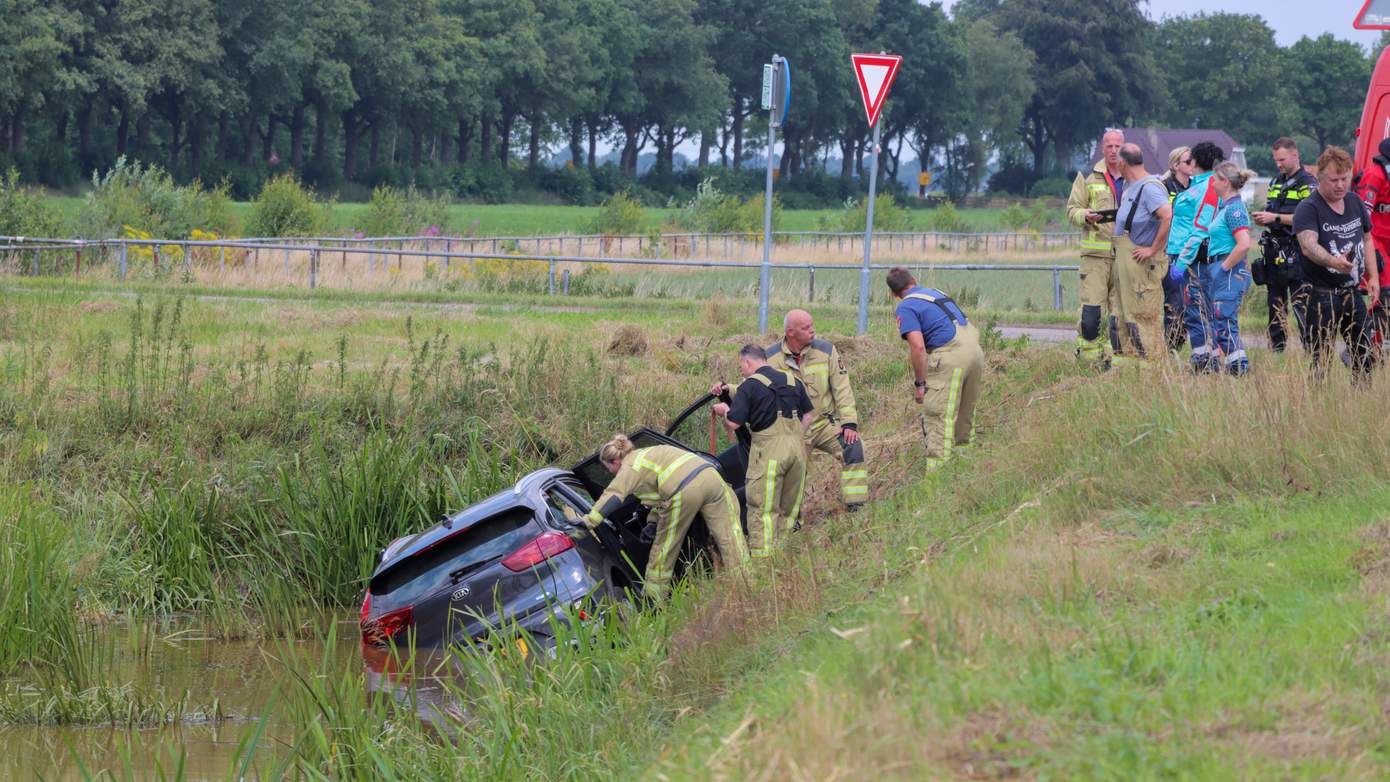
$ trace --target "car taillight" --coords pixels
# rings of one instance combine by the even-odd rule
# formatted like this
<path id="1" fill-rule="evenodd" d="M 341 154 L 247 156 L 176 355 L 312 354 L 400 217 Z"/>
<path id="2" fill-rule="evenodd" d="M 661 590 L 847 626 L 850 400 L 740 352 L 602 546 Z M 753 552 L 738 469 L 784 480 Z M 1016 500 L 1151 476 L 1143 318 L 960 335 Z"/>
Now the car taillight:
<path id="1" fill-rule="evenodd" d="M 574 547 L 574 543 L 567 535 L 557 532 L 547 532 L 537 537 L 519 548 L 502 560 L 502 565 L 514 572 L 523 572 L 557 555 Z"/>
<path id="2" fill-rule="evenodd" d="M 363 644 L 378 645 L 383 644 L 412 623 L 413 619 L 413 606 L 408 606 L 387 613 L 373 620 L 363 620 L 360 625 L 362 640 Z"/>

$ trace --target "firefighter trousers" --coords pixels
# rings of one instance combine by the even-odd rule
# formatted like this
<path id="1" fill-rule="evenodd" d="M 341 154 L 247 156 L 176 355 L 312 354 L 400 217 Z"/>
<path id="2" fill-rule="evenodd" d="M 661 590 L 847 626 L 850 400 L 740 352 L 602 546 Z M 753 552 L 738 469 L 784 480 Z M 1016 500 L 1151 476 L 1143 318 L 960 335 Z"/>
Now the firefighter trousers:
<path id="1" fill-rule="evenodd" d="M 984 367 L 984 360 L 977 329 L 972 325 L 957 325 L 955 337 L 945 345 L 930 351 L 928 359 L 927 387 L 923 403 L 923 426 L 926 442 L 928 469 L 934 469 L 948 461 L 956 447 L 969 444 L 973 437 L 973 415 L 980 393 Z"/>
<path id="2" fill-rule="evenodd" d="M 713 467 L 702 469 L 665 504 L 653 509 L 656 526 L 656 532 L 644 574 L 644 593 L 655 598 L 663 597 L 669 587 L 684 540 L 696 516 L 702 517 L 716 547 L 723 566 L 737 572 L 744 571 L 748 561 L 748 551 L 739 520 L 739 506 L 733 491 Z"/>
<path id="3" fill-rule="evenodd" d="M 769 556 L 777 540 L 789 532 L 798 518 L 804 493 L 807 456 L 800 422 L 791 418 L 779 418 L 776 423 L 764 430 L 752 433 L 752 442 L 745 482 L 749 553 L 753 558 Z"/>
<path id="4" fill-rule="evenodd" d="M 812 449 L 829 454 L 841 463 L 840 484 L 842 500 L 846 506 L 853 506 L 865 503 L 868 498 L 868 482 L 865 456 L 862 437 L 852 445 L 846 444 L 843 437 L 838 435 L 840 427 L 828 421 L 818 428 L 813 428 L 807 437 L 807 445 Z"/>
<path id="5" fill-rule="evenodd" d="M 1120 322 L 1119 335 L 1120 348 L 1116 357 L 1117 362 L 1139 358 L 1162 356 L 1166 351 L 1163 324 L 1164 295 L 1163 283 L 1168 271 L 1168 257 L 1158 252 L 1148 262 L 1138 263 L 1131 257 L 1135 247 L 1127 234 L 1115 237 L 1116 259 L 1114 266 L 1116 287 L 1119 303 L 1117 315 Z"/>

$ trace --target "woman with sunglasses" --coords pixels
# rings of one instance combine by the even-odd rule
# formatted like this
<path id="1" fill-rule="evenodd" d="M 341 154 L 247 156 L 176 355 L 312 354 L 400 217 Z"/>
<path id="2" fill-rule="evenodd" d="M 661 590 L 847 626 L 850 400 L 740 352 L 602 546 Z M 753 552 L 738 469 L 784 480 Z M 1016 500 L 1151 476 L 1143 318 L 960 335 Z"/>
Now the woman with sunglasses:
<path id="1" fill-rule="evenodd" d="M 1184 303 L 1182 285 L 1165 274 L 1163 281 L 1164 306 L 1163 311 L 1163 325 L 1166 342 L 1169 349 L 1173 351 L 1180 351 L 1186 343 L 1186 329 L 1183 322 Z M 1170 207 L 1178 194 L 1188 189 L 1192 177 L 1195 171 L 1195 163 L 1191 153 L 1191 148 L 1187 146 L 1179 146 L 1171 151 L 1168 157 L 1168 170 L 1161 179 L 1167 190 Z"/>

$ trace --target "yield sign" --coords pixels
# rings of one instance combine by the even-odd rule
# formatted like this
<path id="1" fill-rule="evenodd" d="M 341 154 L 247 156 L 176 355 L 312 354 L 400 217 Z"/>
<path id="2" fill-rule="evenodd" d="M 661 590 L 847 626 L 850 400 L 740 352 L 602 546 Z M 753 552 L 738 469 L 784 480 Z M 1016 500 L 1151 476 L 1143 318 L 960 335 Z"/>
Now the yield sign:
<path id="1" fill-rule="evenodd" d="M 870 128 L 875 125 L 889 91 L 895 78 L 902 60 L 902 56 L 885 54 L 852 54 L 851 58 L 856 74 L 858 84 Z"/>

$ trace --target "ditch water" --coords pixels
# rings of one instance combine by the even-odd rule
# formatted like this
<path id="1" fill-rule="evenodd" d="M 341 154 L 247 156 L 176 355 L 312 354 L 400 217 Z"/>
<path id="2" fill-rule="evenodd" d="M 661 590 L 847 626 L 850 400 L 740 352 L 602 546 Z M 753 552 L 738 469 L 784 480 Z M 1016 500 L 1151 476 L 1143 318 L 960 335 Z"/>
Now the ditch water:
<path id="1" fill-rule="evenodd" d="M 317 667 L 324 659 L 335 672 L 361 671 L 370 691 L 396 692 L 395 676 L 383 672 L 383 660 L 364 661 L 354 620 L 339 620 L 338 639 L 329 650 L 321 640 L 305 641 L 221 640 L 200 635 L 198 631 L 120 627 L 103 631 L 107 654 L 100 680 L 115 686 L 128 684 L 135 690 L 163 703 L 175 703 L 187 693 L 188 717 L 174 723 L 148 728 L 0 724 L 0 780 L 77 780 L 109 769 L 120 779 L 153 779 L 159 766 L 167 776 L 178 766 L 181 752 L 185 780 L 225 780 L 236 768 L 239 747 L 257 732 L 260 719 L 278 695 L 299 687 L 282 656 L 291 642 L 294 656 Z M 292 729 L 272 712 L 256 743 L 255 766 L 268 768 L 295 739 Z M 420 683 L 417 709 L 422 719 L 435 721 L 446 709 L 438 690 Z M 203 713 L 215 702 L 222 719 L 208 719 Z"/>

